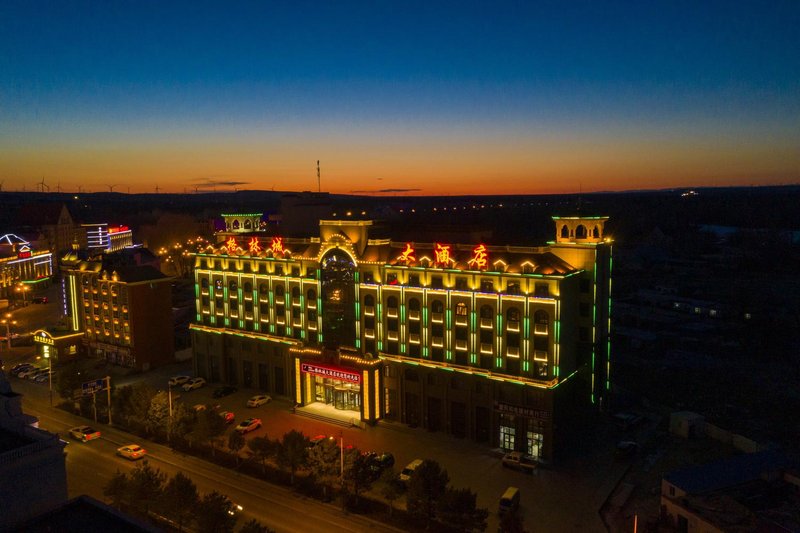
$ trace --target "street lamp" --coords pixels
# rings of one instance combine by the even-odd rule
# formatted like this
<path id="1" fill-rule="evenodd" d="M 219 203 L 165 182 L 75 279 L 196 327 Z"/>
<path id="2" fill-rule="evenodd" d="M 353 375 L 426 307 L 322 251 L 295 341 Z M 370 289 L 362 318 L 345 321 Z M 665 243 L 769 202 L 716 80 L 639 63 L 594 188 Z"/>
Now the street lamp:
<path id="1" fill-rule="evenodd" d="M 3 318 L 0 322 L 0 324 L 4 324 L 6 329 L 6 335 L 7 345 L 9 352 L 11 349 L 11 338 L 10 325 L 16 325 L 17 321 L 11 319 L 12 316 L 11 313 L 6 313 Z"/>
<path id="2" fill-rule="evenodd" d="M 50 352 L 50 346 L 44 344 L 43 349 L 43 356 L 47 359 L 48 363 L 48 370 L 49 392 L 49 399 L 51 408 L 53 405 L 52 380 L 52 358 Z"/>
<path id="3" fill-rule="evenodd" d="M 26 285 L 19 283 L 16 289 L 16 292 L 21 292 L 23 296 L 23 306 L 27 305 L 26 298 L 26 294 L 29 289 L 30 288 Z"/>

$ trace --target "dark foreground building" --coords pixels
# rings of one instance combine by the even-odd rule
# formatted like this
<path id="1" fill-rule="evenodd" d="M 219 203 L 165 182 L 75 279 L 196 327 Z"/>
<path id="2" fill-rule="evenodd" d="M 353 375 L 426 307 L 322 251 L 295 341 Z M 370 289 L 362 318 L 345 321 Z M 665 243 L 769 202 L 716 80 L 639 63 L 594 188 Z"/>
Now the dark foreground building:
<path id="1" fill-rule="evenodd" d="M 581 428 L 583 416 L 607 402 L 610 369 L 611 241 L 603 232 L 607 217 L 555 217 L 555 240 L 542 247 L 406 242 L 370 238 L 371 221 L 320 220 L 318 237 L 282 238 L 259 231 L 259 215 L 226 215 L 226 229 L 217 245 L 195 255 L 197 317 L 192 327 L 195 369 L 198 376 L 286 396 L 301 405 L 320 401 L 353 412 L 368 424 L 386 418 L 483 442 L 492 447 L 523 451 L 548 462 L 567 439 Z"/>

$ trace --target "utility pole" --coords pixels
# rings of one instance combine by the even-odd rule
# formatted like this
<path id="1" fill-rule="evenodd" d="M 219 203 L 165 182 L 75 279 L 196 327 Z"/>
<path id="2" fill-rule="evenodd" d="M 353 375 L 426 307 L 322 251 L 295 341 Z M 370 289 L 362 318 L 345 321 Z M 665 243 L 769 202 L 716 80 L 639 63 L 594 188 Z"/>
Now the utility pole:
<path id="1" fill-rule="evenodd" d="M 110 380 L 110 376 L 105 376 L 106 384 L 107 396 L 108 418 L 108 425 L 112 425 L 111 394 Z"/>
<path id="2" fill-rule="evenodd" d="M 321 188 L 320 169 L 320 162 L 321 161 L 317 160 L 317 168 L 318 188 L 318 192 L 321 192 Z"/>

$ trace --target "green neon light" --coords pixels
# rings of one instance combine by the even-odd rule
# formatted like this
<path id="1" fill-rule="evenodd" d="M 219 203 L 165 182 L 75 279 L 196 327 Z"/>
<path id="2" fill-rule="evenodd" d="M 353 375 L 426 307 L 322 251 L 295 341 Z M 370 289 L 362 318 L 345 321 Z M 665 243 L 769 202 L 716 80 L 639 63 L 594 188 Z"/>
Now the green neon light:
<path id="1" fill-rule="evenodd" d="M 244 327 L 244 320 L 241 320 L 240 318 L 239 323 L 239 328 L 243 329 Z"/>
<path id="2" fill-rule="evenodd" d="M 381 351 L 383 350 L 383 342 L 384 341 L 380 340 L 377 342 L 378 350 Z"/>
<path id="3" fill-rule="evenodd" d="M 202 319 L 202 316 L 199 312 L 197 315 L 197 320 L 199 323 Z"/>
<path id="4" fill-rule="evenodd" d="M 422 310 L 423 312 L 423 324 L 427 325 L 427 319 L 428 321 L 427 314 L 427 306 L 424 306 Z"/>
<path id="5" fill-rule="evenodd" d="M 275 334 L 276 328 L 274 324 L 270 324 L 269 329 L 269 330 L 271 334 Z"/>
<path id="6" fill-rule="evenodd" d="M 428 357 L 428 348 L 427 346 L 423 346 L 422 356 L 426 358 Z"/>
<path id="7" fill-rule="evenodd" d="M 525 372 L 529 372 L 530 370 L 530 362 L 526 360 L 527 361 L 523 361 L 523 371 Z"/>
<path id="8" fill-rule="evenodd" d="M 453 357 L 452 356 L 452 351 L 448 349 L 446 352 L 446 360 L 451 361 Z"/>
<path id="9" fill-rule="evenodd" d="M 226 327 L 230 326 L 230 321 L 228 317 L 225 317 L 224 322 L 224 323 Z"/>
<path id="10" fill-rule="evenodd" d="M 451 319 L 452 314 L 452 310 L 448 308 L 446 311 L 446 327 L 448 330 L 452 328 L 452 317 Z"/>
<path id="11" fill-rule="evenodd" d="M 406 306 L 403 302 L 400 305 L 400 317 L 401 323 L 405 323 L 406 319 Z"/>
<path id="12" fill-rule="evenodd" d="M 360 318 L 360 302 L 356 301 L 354 305 L 355 309 L 355 316 L 357 320 Z"/>
<path id="13" fill-rule="evenodd" d="M 477 364 L 477 355 L 474 353 L 470 353 L 470 363 L 474 365 L 475 364 Z"/>
<path id="14" fill-rule="evenodd" d="M 470 318 L 471 330 L 474 331 L 477 329 L 476 326 L 476 313 L 474 310 L 470 311 Z"/>
<path id="15" fill-rule="evenodd" d="M 355 346 L 358 350 L 359 349 L 361 348 L 361 340 L 359 339 L 355 339 Z"/>

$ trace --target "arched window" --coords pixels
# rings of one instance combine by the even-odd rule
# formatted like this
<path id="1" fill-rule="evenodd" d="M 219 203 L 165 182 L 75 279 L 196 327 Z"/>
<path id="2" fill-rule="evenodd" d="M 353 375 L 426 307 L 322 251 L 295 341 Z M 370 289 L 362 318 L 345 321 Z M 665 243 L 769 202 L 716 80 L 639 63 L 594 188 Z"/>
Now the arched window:
<path id="1" fill-rule="evenodd" d="M 408 305 L 409 310 L 414 311 L 419 311 L 420 309 L 420 302 L 417 298 L 413 298 L 409 300 Z"/>
<path id="2" fill-rule="evenodd" d="M 563 225 L 561 229 L 561 238 L 569 238 L 569 231 L 567 225 Z"/>
<path id="3" fill-rule="evenodd" d="M 207 278 L 203 278 L 202 280 L 201 278 L 201 288 L 206 289 L 209 287 L 209 282 Z"/>
<path id="4" fill-rule="evenodd" d="M 252 293 L 252 283 L 248 282 L 247 281 L 244 285 L 244 291 L 249 294 L 250 293 Z"/>
<path id="5" fill-rule="evenodd" d="M 238 220 L 234 220 L 232 224 L 232 229 L 237 230 L 240 228 L 240 224 Z"/>
<path id="6" fill-rule="evenodd" d="M 581 224 L 576 227 L 575 235 L 576 239 L 585 239 L 587 236 L 587 230 L 585 226 Z"/>
<path id="7" fill-rule="evenodd" d="M 506 314 L 506 318 L 508 322 L 519 322 L 520 318 L 520 312 L 518 308 L 512 307 L 507 310 Z"/>
<path id="8" fill-rule="evenodd" d="M 482 305 L 480 309 L 480 316 L 481 318 L 485 318 L 492 319 L 494 316 L 494 312 L 491 306 L 486 305 Z"/>
<path id="9" fill-rule="evenodd" d="M 541 324 L 545 325 L 549 324 L 549 316 L 547 312 L 542 310 L 537 310 L 534 315 L 534 322 L 537 324 Z"/>
<path id="10" fill-rule="evenodd" d="M 230 281 L 229 282 L 229 290 L 231 291 L 235 291 L 238 289 L 238 285 L 236 281 L 237 280 L 232 280 Z"/>
<path id="11" fill-rule="evenodd" d="M 275 295 L 279 297 L 280 297 L 284 296 L 285 292 L 284 286 L 281 284 L 279 284 L 275 286 Z"/>
<path id="12" fill-rule="evenodd" d="M 252 224 L 250 220 L 248 218 L 244 223 L 244 229 L 250 229 L 252 228 Z"/>
<path id="13" fill-rule="evenodd" d="M 468 310 L 466 304 L 462 302 L 459 302 L 456 306 L 456 315 L 459 316 L 467 316 L 468 312 Z"/>
<path id="14" fill-rule="evenodd" d="M 535 267 L 532 263 L 527 262 L 522 266 L 522 270 L 524 274 L 531 274 L 535 273 Z"/>
<path id="15" fill-rule="evenodd" d="M 291 291 L 293 299 L 294 298 L 299 298 L 300 294 L 300 290 L 299 287 L 295 286 L 296 287 L 293 287 Z"/>
<path id="16" fill-rule="evenodd" d="M 268 292 L 268 285 L 265 283 L 263 283 L 259 285 L 259 292 L 261 296 L 267 296 Z"/>
<path id="17" fill-rule="evenodd" d="M 374 307 L 375 303 L 374 295 L 368 294 L 364 297 L 364 305 L 367 307 Z"/>
<path id="18" fill-rule="evenodd" d="M 317 297 L 315 289 L 309 289 L 307 292 L 307 299 L 311 302 L 315 301 Z"/>
<path id="19" fill-rule="evenodd" d="M 398 308 L 398 301 L 396 297 L 394 296 L 390 296 L 387 300 L 387 308 L 394 309 Z"/>
<path id="20" fill-rule="evenodd" d="M 217 279 L 216 281 L 215 279 L 215 289 L 218 290 L 222 290 L 223 288 L 223 282 L 221 279 Z"/>
<path id="21" fill-rule="evenodd" d="M 593 230 L 593 237 L 596 238 L 600 238 L 600 231 L 598 226 L 595 226 Z"/>
<path id="22" fill-rule="evenodd" d="M 444 307 L 442 301 L 438 300 L 433 300 L 431 303 L 431 309 L 432 313 L 443 313 L 444 309 Z"/>

